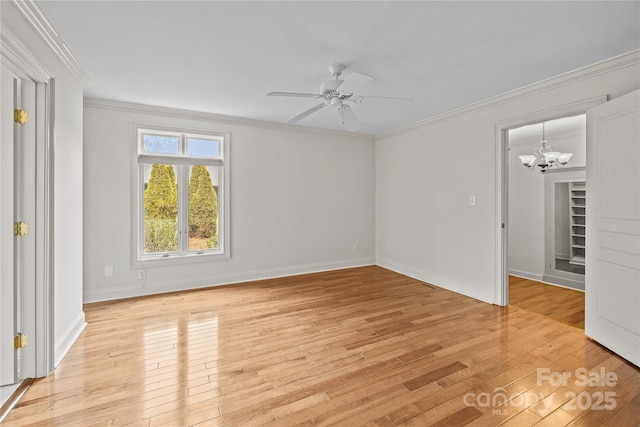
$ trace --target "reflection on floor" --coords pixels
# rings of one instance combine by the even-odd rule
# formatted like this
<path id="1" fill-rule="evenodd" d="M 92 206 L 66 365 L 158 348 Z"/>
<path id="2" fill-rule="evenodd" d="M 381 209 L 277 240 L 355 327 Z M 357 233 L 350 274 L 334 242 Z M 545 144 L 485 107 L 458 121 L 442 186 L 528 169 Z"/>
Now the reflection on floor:
<path id="1" fill-rule="evenodd" d="M 50 426 L 274 426 L 399 426 L 566 426 L 637 426 L 640 397 L 640 370 L 586 337 L 584 331 L 516 306 L 501 307 L 469 298 L 376 266 L 370 266 L 84 305 L 88 325 L 52 375 L 36 380 L 1 427 Z M 616 383 L 590 388 L 576 384 L 573 373 L 578 369 L 616 374 Z M 592 390 L 615 397 L 615 407 L 601 405 L 602 410 L 593 410 L 575 395 L 591 397 Z M 572 382 L 540 380 L 540 368 L 548 368 L 553 376 L 572 372 Z"/>
<path id="2" fill-rule="evenodd" d="M 0 406 L 4 405 L 4 404 L 12 395 L 17 389 L 18 388 L 20 384 L 19 383 L 11 385 L 1 386 L 0 387 Z"/>
<path id="3" fill-rule="evenodd" d="M 516 306 L 523 309 L 537 313 L 578 328 L 584 329 L 584 309 L 585 305 L 584 292 L 547 284 L 515 276 L 509 276 L 509 304 Z"/>
<path id="4" fill-rule="evenodd" d="M 569 260 L 562 259 L 556 258 L 556 269 L 559 270 L 584 275 L 585 273 L 585 265 L 573 264 L 569 262 Z"/>

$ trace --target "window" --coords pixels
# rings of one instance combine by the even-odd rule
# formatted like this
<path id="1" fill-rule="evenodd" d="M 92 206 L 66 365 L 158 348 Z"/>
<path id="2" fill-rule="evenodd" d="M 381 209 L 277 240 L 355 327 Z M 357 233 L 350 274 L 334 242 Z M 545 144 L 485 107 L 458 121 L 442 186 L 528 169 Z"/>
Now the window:
<path id="1" fill-rule="evenodd" d="M 137 151 L 137 192 L 135 213 L 136 235 L 134 266 L 149 262 L 183 262 L 219 258 L 228 259 L 228 189 L 229 185 L 228 148 L 229 134 L 203 134 L 156 128 L 136 127 Z"/>

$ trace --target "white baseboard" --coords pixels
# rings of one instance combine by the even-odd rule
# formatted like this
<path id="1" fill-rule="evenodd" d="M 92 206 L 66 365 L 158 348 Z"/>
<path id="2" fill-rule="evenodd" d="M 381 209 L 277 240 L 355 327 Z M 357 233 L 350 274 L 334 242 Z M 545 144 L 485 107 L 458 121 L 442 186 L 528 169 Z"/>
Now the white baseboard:
<path id="1" fill-rule="evenodd" d="M 458 284 L 449 278 L 443 277 L 428 271 L 416 268 L 384 258 L 376 258 L 376 265 L 430 284 L 477 300 L 491 304 L 495 304 L 489 299 L 485 298 L 478 294 L 468 292 L 462 288 L 461 284 Z"/>
<path id="2" fill-rule="evenodd" d="M 545 274 L 541 279 L 537 279 L 533 278 L 520 274 L 512 274 L 510 269 L 509 275 L 537 281 L 541 283 L 553 286 L 584 292 L 584 290 L 581 286 L 580 282 L 569 279 L 548 275 Z M 581 285 L 584 286 L 584 284 Z"/>
<path id="3" fill-rule="evenodd" d="M 303 265 L 226 274 L 213 277 L 189 281 L 176 281 L 142 286 L 138 285 L 85 292 L 83 296 L 83 302 L 87 303 L 105 301 L 186 290 L 226 285 L 282 277 L 357 267 L 375 265 L 375 258 L 361 258 L 345 261 L 338 261 Z"/>
<path id="4" fill-rule="evenodd" d="M 584 282 L 574 280 L 566 278 L 550 275 L 544 275 L 542 282 L 551 285 L 578 291 L 584 292 Z"/>
<path id="5" fill-rule="evenodd" d="M 57 367 L 67 353 L 80 335 L 86 326 L 85 315 L 83 311 L 81 311 L 74 321 L 57 341 L 55 345 L 55 350 L 54 367 Z"/>
<path id="6" fill-rule="evenodd" d="M 508 274 L 511 275 L 542 282 L 544 277 L 543 274 L 539 274 L 535 273 L 522 271 L 510 268 L 508 271 Z"/>

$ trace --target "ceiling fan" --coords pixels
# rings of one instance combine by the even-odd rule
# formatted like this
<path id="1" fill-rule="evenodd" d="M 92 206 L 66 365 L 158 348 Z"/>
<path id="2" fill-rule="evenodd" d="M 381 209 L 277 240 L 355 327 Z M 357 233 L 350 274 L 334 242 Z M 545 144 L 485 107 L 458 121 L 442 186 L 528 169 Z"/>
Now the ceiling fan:
<path id="1" fill-rule="evenodd" d="M 348 103 L 361 104 L 384 102 L 411 102 L 411 99 L 401 98 L 357 95 L 354 93 L 374 79 L 370 76 L 362 73 L 352 72 L 344 81 L 339 78 L 346 67 L 342 64 L 336 63 L 329 66 L 329 70 L 333 78 L 322 83 L 319 94 L 306 93 L 284 92 L 272 92 L 266 95 L 271 96 L 298 97 L 323 99 L 323 102 L 299 114 L 285 123 L 296 123 L 314 113 L 329 105 L 334 106 L 338 113 L 342 124 L 350 131 L 355 131 L 361 128 L 360 122 Z"/>

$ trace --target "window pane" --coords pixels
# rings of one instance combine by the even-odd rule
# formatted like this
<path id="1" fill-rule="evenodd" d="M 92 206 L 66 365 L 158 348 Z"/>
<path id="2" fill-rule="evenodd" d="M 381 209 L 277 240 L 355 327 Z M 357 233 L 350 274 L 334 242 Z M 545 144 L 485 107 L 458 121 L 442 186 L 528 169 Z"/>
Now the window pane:
<path id="1" fill-rule="evenodd" d="M 193 138 L 187 138 L 187 156 L 206 157 L 219 158 L 220 156 L 219 151 L 220 147 L 219 146 L 220 144 L 218 140 L 212 140 Z"/>
<path id="2" fill-rule="evenodd" d="M 179 152 L 179 138 L 176 136 L 142 134 L 143 142 L 143 152 L 151 154 L 172 154 L 177 155 Z"/>
<path id="3" fill-rule="evenodd" d="M 178 248 L 177 217 L 178 206 L 176 172 L 174 166 L 158 164 L 144 164 L 144 254 L 176 252 Z"/>
<path id="4" fill-rule="evenodd" d="M 196 251 L 210 249 L 216 249 L 219 247 L 218 236 L 218 185 L 219 167 L 211 166 L 190 166 L 189 193 L 189 251 Z"/>

